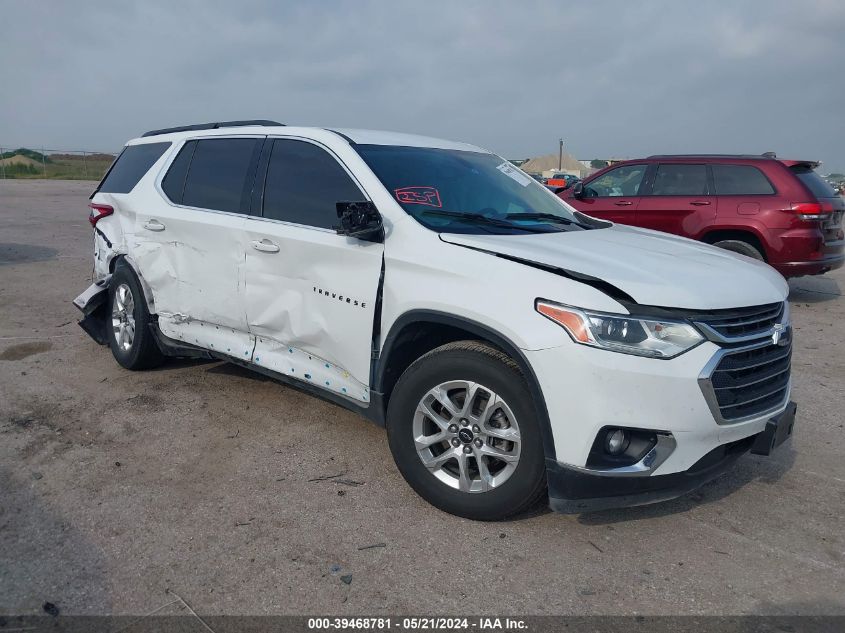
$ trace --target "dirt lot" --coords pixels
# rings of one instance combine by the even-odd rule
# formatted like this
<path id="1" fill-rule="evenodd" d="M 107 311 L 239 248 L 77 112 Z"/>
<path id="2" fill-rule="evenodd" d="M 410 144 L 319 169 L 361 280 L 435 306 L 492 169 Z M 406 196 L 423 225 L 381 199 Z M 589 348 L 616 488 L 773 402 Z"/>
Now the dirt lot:
<path id="1" fill-rule="evenodd" d="M 85 219 L 89 183 L 49 181 L 0 181 L 0 613 L 38 613 L 48 600 L 66 614 L 144 614 L 172 601 L 168 588 L 204 614 L 262 614 L 637 613 L 642 614 L 845 613 L 845 530 L 845 462 L 842 458 L 845 333 L 845 271 L 791 282 L 796 339 L 793 398 L 800 404 L 796 438 L 772 458 L 743 457 L 734 470 L 691 496 L 657 506 L 579 516 L 545 513 L 502 524 L 473 523 L 434 510 L 412 492 L 393 466 L 383 430 L 343 409 L 224 363 L 174 362 L 157 371 L 136 374 L 122 369 L 78 328 L 71 299 L 90 282 L 90 228 Z M 313 480 L 342 473 L 341 479 Z"/>

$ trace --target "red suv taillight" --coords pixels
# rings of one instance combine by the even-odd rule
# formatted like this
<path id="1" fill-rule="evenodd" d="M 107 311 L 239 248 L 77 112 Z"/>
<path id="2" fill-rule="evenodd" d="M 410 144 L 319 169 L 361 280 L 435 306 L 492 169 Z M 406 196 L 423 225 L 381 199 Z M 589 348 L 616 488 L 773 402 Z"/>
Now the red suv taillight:
<path id="1" fill-rule="evenodd" d="M 89 206 L 90 208 L 89 221 L 93 228 L 97 223 L 101 219 L 114 213 L 113 207 L 109 205 L 90 203 Z"/>
<path id="2" fill-rule="evenodd" d="M 809 221 L 826 219 L 832 211 L 832 207 L 826 209 L 821 203 L 815 202 L 806 202 L 804 203 L 795 203 L 791 204 L 791 210 L 798 215 L 800 219 Z"/>

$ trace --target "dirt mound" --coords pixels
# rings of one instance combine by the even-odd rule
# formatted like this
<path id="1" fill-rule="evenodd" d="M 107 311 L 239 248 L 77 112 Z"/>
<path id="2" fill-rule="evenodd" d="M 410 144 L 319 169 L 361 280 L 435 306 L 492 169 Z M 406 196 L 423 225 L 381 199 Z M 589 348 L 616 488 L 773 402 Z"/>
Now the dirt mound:
<path id="1" fill-rule="evenodd" d="M 23 165 L 41 167 L 41 163 L 27 156 L 17 154 L 0 160 L 0 164 L 8 166 L 15 165 Z"/>
<path id="2" fill-rule="evenodd" d="M 559 157 L 556 153 L 530 159 L 522 164 L 520 168 L 527 173 L 541 173 L 550 170 L 557 170 L 559 167 Z M 573 171 L 579 173 L 586 169 L 582 163 L 570 155 L 564 153 L 562 164 L 562 171 Z"/>

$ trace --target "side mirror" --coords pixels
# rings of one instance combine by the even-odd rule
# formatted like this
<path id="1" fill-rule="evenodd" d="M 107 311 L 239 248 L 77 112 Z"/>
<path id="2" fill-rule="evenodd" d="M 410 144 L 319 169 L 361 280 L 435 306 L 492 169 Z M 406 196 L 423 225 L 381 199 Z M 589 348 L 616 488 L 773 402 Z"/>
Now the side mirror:
<path id="1" fill-rule="evenodd" d="M 356 202 L 336 202 L 336 208 L 338 217 L 341 225 L 334 227 L 338 234 L 374 241 L 382 241 L 384 236 L 383 223 L 382 218 L 372 201 L 358 201 Z"/>
<path id="2" fill-rule="evenodd" d="M 572 187 L 572 196 L 577 199 L 580 199 L 584 197 L 584 190 L 583 183 L 580 181 L 575 183 Z"/>

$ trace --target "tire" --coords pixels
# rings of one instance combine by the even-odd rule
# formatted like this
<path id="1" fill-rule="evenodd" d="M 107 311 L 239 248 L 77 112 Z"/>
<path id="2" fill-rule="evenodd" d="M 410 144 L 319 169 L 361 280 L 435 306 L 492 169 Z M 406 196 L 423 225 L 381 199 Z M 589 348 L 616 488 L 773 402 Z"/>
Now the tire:
<path id="1" fill-rule="evenodd" d="M 750 257 L 759 261 L 765 261 L 763 254 L 756 247 L 749 243 L 741 240 L 721 240 L 712 244 L 717 247 Z"/>
<path id="2" fill-rule="evenodd" d="M 111 350 L 116 361 L 125 368 L 131 370 L 140 370 L 153 368 L 161 364 L 165 358 L 159 349 L 149 325 L 151 319 L 141 286 L 134 272 L 129 266 L 120 263 L 111 277 L 106 317 L 106 332 Z"/>
<path id="3" fill-rule="evenodd" d="M 497 521 L 528 511 L 546 499 L 546 477 L 543 446 L 535 407 L 524 378 L 515 362 L 500 350 L 476 341 L 460 341 L 444 345 L 426 354 L 410 365 L 397 382 L 388 404 L 387 427 L 389 445 L 398 468 L 411 487 L 429 503 L 451 514 L 475 520 Z M 468 393 L 472 393 L 470 407 L 466 407 Z"/>

